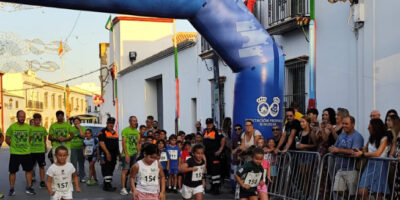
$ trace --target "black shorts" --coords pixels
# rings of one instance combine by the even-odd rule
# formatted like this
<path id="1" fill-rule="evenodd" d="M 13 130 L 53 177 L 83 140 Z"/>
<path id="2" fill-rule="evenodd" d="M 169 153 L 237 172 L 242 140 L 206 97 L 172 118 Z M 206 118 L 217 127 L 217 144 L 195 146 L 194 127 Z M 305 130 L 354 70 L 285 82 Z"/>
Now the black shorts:
<path id="1" fill-rule="evenodd" d="M 31 153 L 32 163 L 34 166 L 36 163 L 37 162 L 39 166 L 40 167 L 44 167 L 46 165 L 45 158 L 45 153 Z"/>
<path id="2" fill-rule="evenodd" d="M 240 186 L 239 198 L 248 198 L 254 196 L 258 196 L 257 191 L 250 191 L 245 189 L 241 187 Z"/>
<path id="3" fill-rule="evenodd" d="M 164 176 L 167 177 L 168 177 L 169 173 L 169 170 L 165 169 L 162 171 L 164 172 Z"/>
<path id="4" fill-rule="evenodd" d="M 22 155 L 10 154 L 9 168 L 9 172 L 11 173 L 15 173 L 18 172 L 20 164 L 21 165 L 22 165 L 23 170 L 26 171 L 32 171 L 33 167 L 32 158 L 31 159 L 31 154 Z"/>
<path id="5" fill-rule="evenodd" d="M 97 159 L 97 157 L 95 156 L 87 156 L 87 160 L 89 163 L 93 161 L 96 161 Z"/>

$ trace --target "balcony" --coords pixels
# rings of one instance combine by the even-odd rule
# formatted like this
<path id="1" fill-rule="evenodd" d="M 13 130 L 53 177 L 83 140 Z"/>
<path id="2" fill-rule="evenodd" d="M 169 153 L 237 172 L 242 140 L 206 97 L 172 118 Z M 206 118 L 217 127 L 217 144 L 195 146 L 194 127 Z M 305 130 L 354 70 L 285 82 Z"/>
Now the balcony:
<path id="1" fill-rule="evenodd" d="M 43 111 L 43 102 L 37 101 L 28 100 L 26 106 L 27 110 L 30 111 Z"/>
<path id="2" fill-rule="evenodd" d="M 272 35 L 279 35 L 293 30 L 298 27 L 296 17 L 305 17 L 309 18 L 310 14 L 310 0 L 268 0 L 268 26 L 267 31 Z"/>

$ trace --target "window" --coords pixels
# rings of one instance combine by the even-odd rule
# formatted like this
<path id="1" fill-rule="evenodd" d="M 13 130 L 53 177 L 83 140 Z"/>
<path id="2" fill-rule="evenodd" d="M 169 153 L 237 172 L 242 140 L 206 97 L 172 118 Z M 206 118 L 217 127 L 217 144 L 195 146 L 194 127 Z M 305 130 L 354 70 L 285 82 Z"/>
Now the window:
<path id="1" fill-rule="evenodd" d="M 71 97 L 71 101 L 70 106 L 72 112 L 74 108 L 74 97 Z"/>
<path id="2" fill-rule="evenodd" d="M 83 104 L 83 99 L 81 99 L 81 108 L 80 106 L 81 110 L 80 108 L 81 112 L 83 112 L 84 105 Z"/>
<path id="3" fill-rule="evenodd" d="M 220 125 L 222 125 L 222 121 L 225 117 L 225 112 L 224 107 L 225 109 L 224 91 L 224 87 L 225 77 L 220 77 L 219 82 L 219 95 L 217 89 L 216 87 L 215 89 L 215 81 L 213 80 L 211 80 L 211 101 L 212 117 L 215 119 L 219 112 L 220 119 L 219 120 Z M 219 110 L 220 111 L 216 110 L 219 105 Z"/>
<path id="4" fill-rule="evenodd" d="M 56 108 L 55 103 L 55 94 L 52 94 L 52 109 L 55 109 Z"/>
<path id="5" fill-rule="evenodd" d="M 310 0 L 268 0 L 268 22 L 269 26 L 272 26 L 281 23 L 285 22 L 298 16 L 309 16 L 310 12 Z"/>
<path id="6" fill-rule="evenodd" d="M 63 105 L 62 100 L 62 95 L 59 95 L 58 98 L 58 109 L 62 110 L 60 109 L 62 109 L 62 103 Z"/>
<path id="7" fill-rule="evenodd" d="M 78 111 L 79 111 L 79 99 L 77 98 L 76 97 L 76 101 L 75 108 L 76 106 L 75 110 Z"/>
<path id="8" fill-rule="evenodd" d="M 91 106 L 88 106 L 87 112 L 90 113 L 91 111 Z"/>
<path id="9" fill-rule="evenodd" d="M 44 95 L 44 108 L 47 109 L 48 107 L 48 92 L 45 92 Z"/>
<path id="10" fill-rule="evenodd" d="M 290 63 L 288 62 L 286 63 L 285 72 L 285 77 L 286 83 L 284 101 L 286 109 L 288 107 L 290 107 L 291 102 L 296 102 L 299 106 L 299 110 L 301 113 L 305 113 L 306 109 L 306 97 L 307 93 L 305 91 L 305 62 L 294 62 Z"/>
<path id="11" fill-rule="evenodd" d="M 16 101 L 15 104 L 16 109 L 20 108 L 19 107 L 19 101 Z"/>

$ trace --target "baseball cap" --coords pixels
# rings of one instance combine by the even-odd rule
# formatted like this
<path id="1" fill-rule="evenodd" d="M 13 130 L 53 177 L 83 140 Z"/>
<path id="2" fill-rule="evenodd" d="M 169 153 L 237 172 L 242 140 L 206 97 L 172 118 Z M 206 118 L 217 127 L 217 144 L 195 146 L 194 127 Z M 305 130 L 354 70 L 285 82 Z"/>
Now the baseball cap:
<path id="1" fill-rule="evenodd" d="M 111 117 L 110 116 L 107 120 L 107 124 L 108 123 L 114 124 L 115 122 L 115 118 Z"/>

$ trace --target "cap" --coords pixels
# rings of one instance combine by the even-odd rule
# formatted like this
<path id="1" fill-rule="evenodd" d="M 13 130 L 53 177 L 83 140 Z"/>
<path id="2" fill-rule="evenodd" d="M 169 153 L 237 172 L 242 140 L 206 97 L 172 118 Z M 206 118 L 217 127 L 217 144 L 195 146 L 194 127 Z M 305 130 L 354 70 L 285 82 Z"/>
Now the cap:
<path id="1" fill-rule="evenodd" d="M 206 120 L 206 124 L 213 124 L 213 119 L 211 118 L 207 118 Z"/>
<path id="2" fill-rule="evenodd" d="M 115 122 L 115 118 L 111 117 L 110 116 L 107 120 L 107 124 L 108 123 L 114 124 Z"/>

